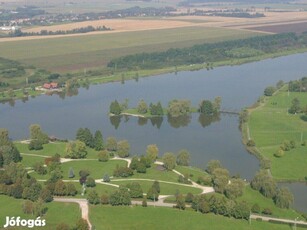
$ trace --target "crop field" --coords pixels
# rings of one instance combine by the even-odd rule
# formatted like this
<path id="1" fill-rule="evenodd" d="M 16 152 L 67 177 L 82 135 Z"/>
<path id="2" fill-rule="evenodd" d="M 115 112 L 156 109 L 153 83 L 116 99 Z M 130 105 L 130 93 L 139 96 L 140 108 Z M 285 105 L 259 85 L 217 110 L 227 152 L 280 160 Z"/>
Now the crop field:
<path id="1" fill-rule="evenodd" d="M 291 106 L 291 102 L 296 96 L 301 102 L 303 106 L 307 99 L 307 93 L 292 93 L 288 96 L 287 92 L 282 91 L 267 100 L 265 105 L 256 109 L 251 113 L 249 123 L 248 121 L 251 137 L 255 142 L 257 147 L 263 155 L 271 160 L 271 171 L 274 178 L 288 180 L 304 180 L 304 177 L 307 176 L 307 170 L 306 166 L 307 162 L 306 154 L 307 148 L 306 146 L 301 146 L 301 143 L 307 139 L 307 122 L 302 121 L 300 118 L 300 114 L 293 115 L 287 113 L 287 109 Z M 285 140 L 294 141 L 296 142 L 296 148 L 286 151 L 283 157 L 275 157 L 274 154 Z"/>
<path id="2" fill-rule="evenodd" d="M 77 36 L 53 38 L 47 38 L 35 40 L 25 40 L 4 42 L 0 42 L 0 52 L 2 56 L 11 59 L 20 61 L 20 62 L 53 71 L 63 72 L 83 70 L 85 68 L 105 67 L 110 60 L 117 57 L 130 54 L 145 52 L 162 51 L 171 48 L 187 47 L 195 44 L 215 42 L 249 37 L 258 35 L 258 33 L 247 31 L 222 28 L 200 27 L 194 26 L 179 28 L 154 30 L 103 34 L 98 34 L 82 36 Z"/>
<path id="3" fill-rule="evenodd" d="M 283 33 L 294 32 L 299 34 L 307 31 L 307 21 L 305 22 L 295 23 L 281 24 L 265 26 L 257 27 L 245 28 L 248 29 L 257 30 L 265 32 L 278 33 Z"/>

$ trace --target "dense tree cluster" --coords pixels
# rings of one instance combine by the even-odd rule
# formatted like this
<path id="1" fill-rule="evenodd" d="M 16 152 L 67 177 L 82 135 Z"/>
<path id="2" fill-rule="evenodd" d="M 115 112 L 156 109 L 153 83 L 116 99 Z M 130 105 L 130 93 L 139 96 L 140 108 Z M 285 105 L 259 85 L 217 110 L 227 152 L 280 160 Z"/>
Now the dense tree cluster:
<path id="1" fill-rule="evenodd" d="M 76 135 L 76 139 L 82 142 L 88 147 L 92 148 L 98 151 L 104 149 L 104 144 L 103 137 L 101 131 L 97 130 L 94 135 L 94 136 L 88 128 L 79 128 L 77 131 Z"/>
<path id="2" fill-rule="evenodd" d="M 206 115 L 215 115 L 219 113 L 220 111 L 221 101 L 221 97 L 216 97 L 213 102 L 209 100 L 202 100 L 199 106 L 198 112 L 199 112 Z"/>
<path id="3" fill-rule="evenodd" d="M 303 78 L 299 80 L 291 81 L 289 83 L 289 91 L 292 92 L 307 92 L 307 77 L 303 77 Z"/>
<path id="4" fill-rule="evenodd" d="M 272 198 L 276 205 L 281 208 L 289 208 L 290 206 L 293 202 L 293 196 L 288 189 L 282 188 L 278 188 L 275 182 L 270 176 L 267 171 L 264 170 L 260 170 L 255 176 L 251 182 L 251 187 L 255 190 L 259 191 L 263 196 L 270 198 Z"/>
<path id="5" fill-rule="evenodd" d="M 227 199 L 224 197 L 222 197 L 214 195 L 208 197 L 205 195 L 198 195 L 193 197 L 192 203 L 192 207 L 193 209 L 202 213 L 209 213 L 209 212 L 220 215 L 231 217 L 233 217 L 237 219 L 249 219 L 250 212 L 250 208 L 248 204 L 246 202 L 242 201 L 236 201 Z"/>
<path id="6" fill-rule="evenodd" d="M 188 100 L 179 100 L 175 99 L 175 100 L 170 101 L 168 105 L 167 112 L 169 116 L 174 117 L 178 117 L 184 115 L 189 115 L 191 112 L 191 102 Z"/>
<path id="7" fill-rule="evenodd" d="M 4 166 L 8 165 L 12 162 L 20 162 L 22 158 L 19 151 L 18 150 L 14 144 L 10 139 L 8 130 L 0 128 L 0 168 Z"/>

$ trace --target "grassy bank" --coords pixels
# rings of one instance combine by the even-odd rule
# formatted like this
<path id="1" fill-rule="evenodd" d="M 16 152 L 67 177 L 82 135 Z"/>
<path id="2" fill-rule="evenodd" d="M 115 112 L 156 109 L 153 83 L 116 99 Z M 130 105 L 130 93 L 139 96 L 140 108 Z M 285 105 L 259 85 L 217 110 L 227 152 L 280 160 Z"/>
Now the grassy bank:
<path id="1" fill-rule="evenodd" d="M 300 119 L 300 114 L 289 114 L 287 110 L 291 107 L 291 102 L 294 98 L 298 98 L 301 102 L 303 107 L 307 99 L 307 93 L 298 93 L 290 92 L 288 95 L 287 88 L 284 88 L 271 97 L 266 97 L 263 103 L 250 111 L 249 119 L 243 130 L 246 137 L 249 128 L 250 138 L 256 142 L 256 147 L 254 150 L 262 157 L 270 159 L 271 163 L 271 172 L 273 177 L 278 180 L 293 181 L 304 181 L 304 179 L 307 175 L 307 168 L 305 167 L 307 163 L 306 153 L 307 147 L 300 144 L 307 139 L 307 123 Z M 292 140 L 296 142 L 296 148 L 289 151 L 285 151 L 284 157 L 275 157 L 274 155 L 285 140 Z"/>

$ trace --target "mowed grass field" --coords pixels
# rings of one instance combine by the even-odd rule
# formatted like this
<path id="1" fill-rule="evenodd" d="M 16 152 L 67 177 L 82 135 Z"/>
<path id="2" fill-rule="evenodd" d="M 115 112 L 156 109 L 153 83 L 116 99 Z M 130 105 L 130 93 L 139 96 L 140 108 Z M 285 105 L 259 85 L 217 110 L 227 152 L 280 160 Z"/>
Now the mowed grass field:
<path id="1" fill-rule="evenodd" d="M 140 206 L 124 207 L 98 206 L 94 206 L 90 205 L 90 220 L 93 225 L 99 229 L 111 230 L 120 229 L 124 230 L 137 229 L 156 230 L 154 229 L 173 230 L 173 229 L 180 230 L 187 230 L 185 229 L 198 230 L 210 229 L 229 230 L 258 230 L 268 229 L 275 230 L 289 230 L 292 228 L 287 225 L 274 224 L 263 222 L 252 221 L 251 226 L 247 220 L 237 220 L 212 214 L 201 214 L 191 210 L 181 211 L 176 209 L 156 207 L 147 207 L 145 208 Z"/>
<path id="2" fill-rule="evenodd" d="M 40 219 L 46 219 L 46 226 L 42 227 L 32 228 L 33 229 L 39 229 L 54 230 L 59 223 L 65 223 L 72 227 L 75 226 L 76 221 L 81 217 L 81 213 L 78 204 L 70 203 L 63 203 L 52 202 L 45 205 L 48 209 L 47 213 Z M 0 216 L 0 222 L 1 230 L 5 222 L 6 216 L 12 217 L 16 217 L 20 216 L 23 219 L 36 219 L 36 217 L 28 214 L 24 214 L 22 210 L 22 205 L 25 200 L 21 199 L 15 199 L 11 197 L 0 195 L 0 205 L 1 209 Z M 28 229 L 30 228 L 17 227 L 15 228 L 8 228 L 11 229 Z M 65 213 L 65 215 L 62 214 Z"/>
<path id="3" fill-rule="evenodd" d="M 245 38 L 262 34 L 255 32 L 222 28 L 217 28 L 198 26 L 192 26 L 179 28 L 138 31 L 103 34 L 88 34 L 79 36 L 44 38 L 38 39 L 0 42 L 0 50 L 1 56 L 10 59 L 17 60 L 23 63 L 57 72 L 81 71 L 85 68 L 104 68 L 110 60 L 114 58 L 130 54 L 145 52 L 162 51 L 171 48 L 179 48 L 191 46 L 195 44 L 208 43 Z"/>
<path id="4" fill-rule="evenodd" d="M 299 99 L 303 108 L 307 103 L 307 93 L 294 93 L 290 92 L 289 97 L 287 91 L 281 91 L 268 99 L 264 105 L 257 108 L 251 112 L 249 122 L 248 122 L 251 138 L 255 141 L 256 146 L 263 155 L 271 160 L 271 170 L 272 174 L 275 179 L 292 180 L 303 180 L 307 175 L 307 146 L 301 146 L 302 141 L 307 140 L 307 122 L 302 121 L 299 114 L 294 115 L 288 114 L 287 110 L 291 105 L 291 101 L 295 98 Z M 297 147 L 289 151 L 285 151 L 285 155 L 283 157 L 279 158 L 274 157 L 274 153 L 277 151 L 284 140 L 295 140 Z"/>

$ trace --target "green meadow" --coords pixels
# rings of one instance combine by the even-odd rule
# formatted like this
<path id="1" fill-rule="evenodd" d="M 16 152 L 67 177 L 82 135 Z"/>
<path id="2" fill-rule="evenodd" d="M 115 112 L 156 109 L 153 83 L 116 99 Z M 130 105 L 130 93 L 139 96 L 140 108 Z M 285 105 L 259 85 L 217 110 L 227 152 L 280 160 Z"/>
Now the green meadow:
<path id="1" fill-rule="evenodd" d="M 48 209 L 47 213 L 40 219 L 46 219 L 46 225 L 43 229 L 54 230 L 59 223 L 65 223 L 72 227 L 77 221 L 81 216 L 81 212 L 80 212 L 78 204 L 70 203 L 62 203 L 53 202 L 45 205 Z M 23 199 L 16 199 L 6 196 L 0 195 L 0 205 L 1 209 L 0 216 L 0 229 L 5 223 L 5 216 L 16 217 L 20 216 L 23 219 L 36 219 L 36 217 L 32 215 L 28 214 L 24 214 L 22 210 L 22 205 L 24 201 Z M 24 228 L 18 227 L 20 228 L 9 228 L 12 229 L 27 229 L 29 228 Z M 41 229 L 41 227 L 33 228 L 34 229 Z M 62 214 L 65 213 L 65 215 Z"/>
<path id="2" fill-rule="evenodd" d="M 274 178 L 278 180 L 303 180 L 307 175 L 307 146 L 301 146 L 302 143 L 307 140 L 307 122 L 302 121 L 300 118 L 301 114 L 289 114 L 288 110 L 294 97 L 299 99 L 303 108 L 307 103 L 307 93 L 296 93 L 292 92 L 288 93 L 285 89 L 283 89 L 271 97 L 267 97 L 264 103 L 255 109 L 251 110 L 250 117 L 248 123 L 251 138 L 255 141 L 257 149 L 263 156 L 269 158 L 271 161 L 271 172 Z M 279 158 L 275 157 L 274 154 L 285 140 L 291 141 L 292 139 L 296 144 L 296 148 L 284 152 L 284 156 Z"/>
<path id="3" fill-rule="evenodd" d="M 247 220 L 238 220 L 224 217 L 212 214 L 202 214 L 191 210 L 181 211 L 176 209 L 156 207 L 147 207 L 145 208 L 140 206 L 124 207 L 98 206 L 94 206 L 90 205 L 90 222 L 99 229 L 107 229 L 105 230 L 121 229 L 125 230 L 132 229 L 143 229 L 152 230 L 156 229 L 171 230 L 175 229 L 180 230 L 192 229 L 194 230 L 213 229 L 226 230 L 224 229 L 248 230 L 261 230 L 265 229 L 278 230 L 291 230 L 292 228 L 288 225 L 273 224 L 265 222 L 261 222 L 253 220 L 250 225 Z"/>

